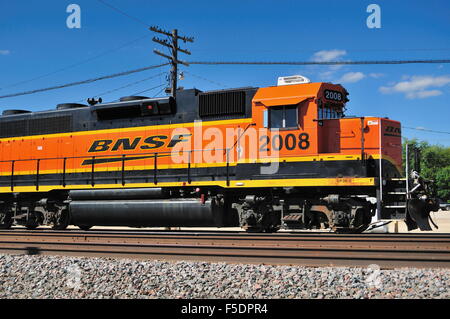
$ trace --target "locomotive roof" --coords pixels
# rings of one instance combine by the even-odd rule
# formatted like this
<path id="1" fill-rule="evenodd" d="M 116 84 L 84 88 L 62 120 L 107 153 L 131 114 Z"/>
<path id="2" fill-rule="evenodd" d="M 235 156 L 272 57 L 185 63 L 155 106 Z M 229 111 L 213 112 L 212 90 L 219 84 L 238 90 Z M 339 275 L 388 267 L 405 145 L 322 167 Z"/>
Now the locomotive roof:
<path id="1" fill-rule="evenodd" d="M 47 114 L 63 113 L 75 111 L 79 111 L 83 109 L 82 107 L 99 108 L 101 106 L 124 105 L 130 105 L 135 104 L 139 102 L 146 102 L 157 101 L 169 98 L 169 95 L 164 97 L 155 97 L 129 101 L 121 101 L 119 100 L 96 104 L 91 106 L 85 104 L 71 103 L 66 103 L 69 104 L 78 105 L 79 107 L 59 109 L 52 109 L 36 111 L 20 110 L 4 110 L 3 113 L 10 111 L 14 111 L 10 114 L 4 114 L 0 115 L 0 120 L 7 118 L 19 118 L 32 116 L 34 114 Z M 196 96 L 199 94 L 222 93 L 226 92 L 245 91 L 255 91 L 259 88 L 255 87 L 237 87 L 239 88 L 234 88 L 218 90 L 202 91 L 196 88 L 181 90 L 177 91 L 177 103 L 182 101 L 187 98 L 191 96 Z"/>
<path id="2" fill-rule="evenodd" d="M 193 122 L 197 120 L 207 121 L 211 120 L 240 118 L 251 117 L 251 101 L 258 88 L 247 87 L 203 92 L 197 89 L 177 90 L 176 105 L 171 97 L 145 98 L 128 101 L 116 101 L 96 104 L 92 106 L 75 104 L 73 108 L 67 103 L 64 108 L 6 115 L 0 116 L 0 138 L 68 132 L 143 126 Z M 151 104 L 158 112 L 152 112 Z"/>

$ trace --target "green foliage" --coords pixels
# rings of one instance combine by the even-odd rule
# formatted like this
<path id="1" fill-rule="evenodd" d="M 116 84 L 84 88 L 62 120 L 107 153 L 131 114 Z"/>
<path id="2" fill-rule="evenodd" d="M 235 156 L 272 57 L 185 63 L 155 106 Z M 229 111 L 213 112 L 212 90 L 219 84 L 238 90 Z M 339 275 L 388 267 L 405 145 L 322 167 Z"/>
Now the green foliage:
<path id="1" fill-rule="evenodd" d="M 438 145 L 431 145 L 426 142 L 413 139 L 411 140 L 405 139 L 403 146 L 403 161 L 405 166 L 405 145 L 407 144 L 412 145 L 420 149 L 420 162 L 421 174 L 424 178 L 434 180 L 436 185 L 438 197 L 446 201 L 450 201 L 450 147 L 445 147 Z M 411 153 L 410 158 L 410 170 L 414 167 L 413 157 Z M 410 152 L 412 153 L 412 148 L 410 148 Z"/>

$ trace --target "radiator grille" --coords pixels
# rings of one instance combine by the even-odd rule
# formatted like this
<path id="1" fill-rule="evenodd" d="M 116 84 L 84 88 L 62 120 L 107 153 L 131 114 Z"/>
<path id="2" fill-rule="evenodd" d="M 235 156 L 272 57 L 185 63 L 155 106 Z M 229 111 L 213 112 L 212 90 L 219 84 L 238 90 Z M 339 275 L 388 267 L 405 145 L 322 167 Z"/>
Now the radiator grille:
<path id="1" fill-rule="evenodd" d="M 26 120 L 14 120 L 16 121 L 1 122 L 0 125 L 0 137 L 4 138 L 5 137 L 10 137 L 23 135 L 28 132 L 28 121 Z"/>
<path id="2" fill-rule="evenodd" d="M 0 138 L 13 137 L 32 135 L 50 134 L 55 133 L 70 132 L 73 130 L 72 121 L 72 116 L 53 116 L 49 117 L 45 117 L 28 119 L 0 121 Z"/>
<path id="3" fill-rule="evenodd" d="M 199 113 L 200 117 L 214 116 L 218 116 L 236 114 L 245 114 L 245 91 L 231 91 L 229 92 L 222 92 L 204 93 L 199 95 Z"/>

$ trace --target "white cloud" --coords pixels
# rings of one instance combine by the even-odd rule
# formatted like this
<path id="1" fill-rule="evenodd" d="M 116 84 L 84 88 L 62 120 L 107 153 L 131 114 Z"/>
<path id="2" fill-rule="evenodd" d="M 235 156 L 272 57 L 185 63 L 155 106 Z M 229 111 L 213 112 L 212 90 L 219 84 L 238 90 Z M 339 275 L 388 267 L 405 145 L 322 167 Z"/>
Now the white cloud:
<path id="1" fill-rule="evenodd" d="M 347 54 L 348 53 L 344 50 L 332 49 L 334 50 L 322 50 L 317 52 L 313 54 L 312 60 L 316 62 L 328 62 L 332 61 L 337 60 L 341 57 Z"/>
<path id="2" fill-rule="evenodd" d="M 339 83 L 354 83 L 359 81 L 366 77 L 365 76 L 362 72 L 347 72 L 349 73 L 345 73 L 341 78 L 336 81 Z"/>
<path id="3" fill-rule="evenodd" d="M 403 76 L 402 79 L 404 80 L 390 86 L 383 86 L 379 88 L 379 91 L 384 94 L 397 93 L 403 93 L 409 99 L 424 98 L 441 95 L 443 92 L 434 88 L 439 87 L 443 87 L 450 84 L 450 76 Z"/>
<path id="4" fill-rule="evenodd" d="M 379 78 L 384 76 L 384 74 L 382 73 L 371 73 L 370 72 L 369 77 L 375 78 Z"/>
<path id="5" fill-rule="evenodd" d="M 407 92 L 406 97 L 410 99 L 419 98 L 424 98 L 441 95 L 442 93 L 442 91 L 438 90 L 425 90 L 421 91 L 408 93 Z"/>
<path id="6" fill-rule="evenodd" d="M 319 77 L 324 80 L 331 80 L 335 72 L 333 71 L 324 71 L 326 72 L 321 72 L 319 73 Z"/>
<path id="7" fill-rule="evenodd" d="M 9 55 L 10 53 L 10 51 L 8 50 L 0 50 L 0 55 Z"/>
<path id="8" fill-rule="evenodd" d="M 318 62 L 322 62 L 339 61 L 343 56 L 347 54 L 346 50 L 333 49 L 331 50 L 323 50 L 315 52 L 311 58 L 311 61 Z M 337 71 L 343 67 L 343 65 L 329 65 L 325 71 L 319 73 L 319 78 L 326 81 L 330 81 L 334 78 Z"/>

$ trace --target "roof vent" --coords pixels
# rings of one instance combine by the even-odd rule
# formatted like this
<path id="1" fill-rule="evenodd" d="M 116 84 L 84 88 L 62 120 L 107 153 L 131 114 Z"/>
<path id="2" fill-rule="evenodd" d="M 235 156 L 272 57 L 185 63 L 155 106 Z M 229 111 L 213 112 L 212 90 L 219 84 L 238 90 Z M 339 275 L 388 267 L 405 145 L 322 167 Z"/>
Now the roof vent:
<path id="1" fill-rule="evenodd" d="M 309 83 L 311 82 L 307 77 L 300 75 L 294 75 L 292 76 L 278 77 L 278 86 L 288 85 L 301 84 Z"/>
<path id="2" fill-rule="evenodd" d="M 199 113 L 200 117 L 213 116 L 225 116 L 237 114 L 245 114 L 246 108 L 246 92 L 243 90 L 236 90 L 234 91 L 228 90 L 226 91 L 217 91 L 202 93 L 199 94 Z"/>
<path id="3" fill-rule="evenodd" d="M 3 116 L 12 115 L 28 113 L 31 113 L 31 111 L 25 110 L 21 110 L 12 109 L 8 110 L 4 110 L 2 113 Z"/>
<path id="4" fill-rule="evenodd" d="M 122 97 L 120 98 L 120 102 L 134 101 L 137 100 L 149 99 L 149 97 L 139 96 L 128 96 L 126 97 Z"/>
<path id="5" fill-rule="evenodd" d="M 86 107 L 87 105 L 75 103 L 65 103 L 61 104 L 58 104 L 56 108 L 58 110 L 62 110 L 71 109 L 75 108 Z"/>

